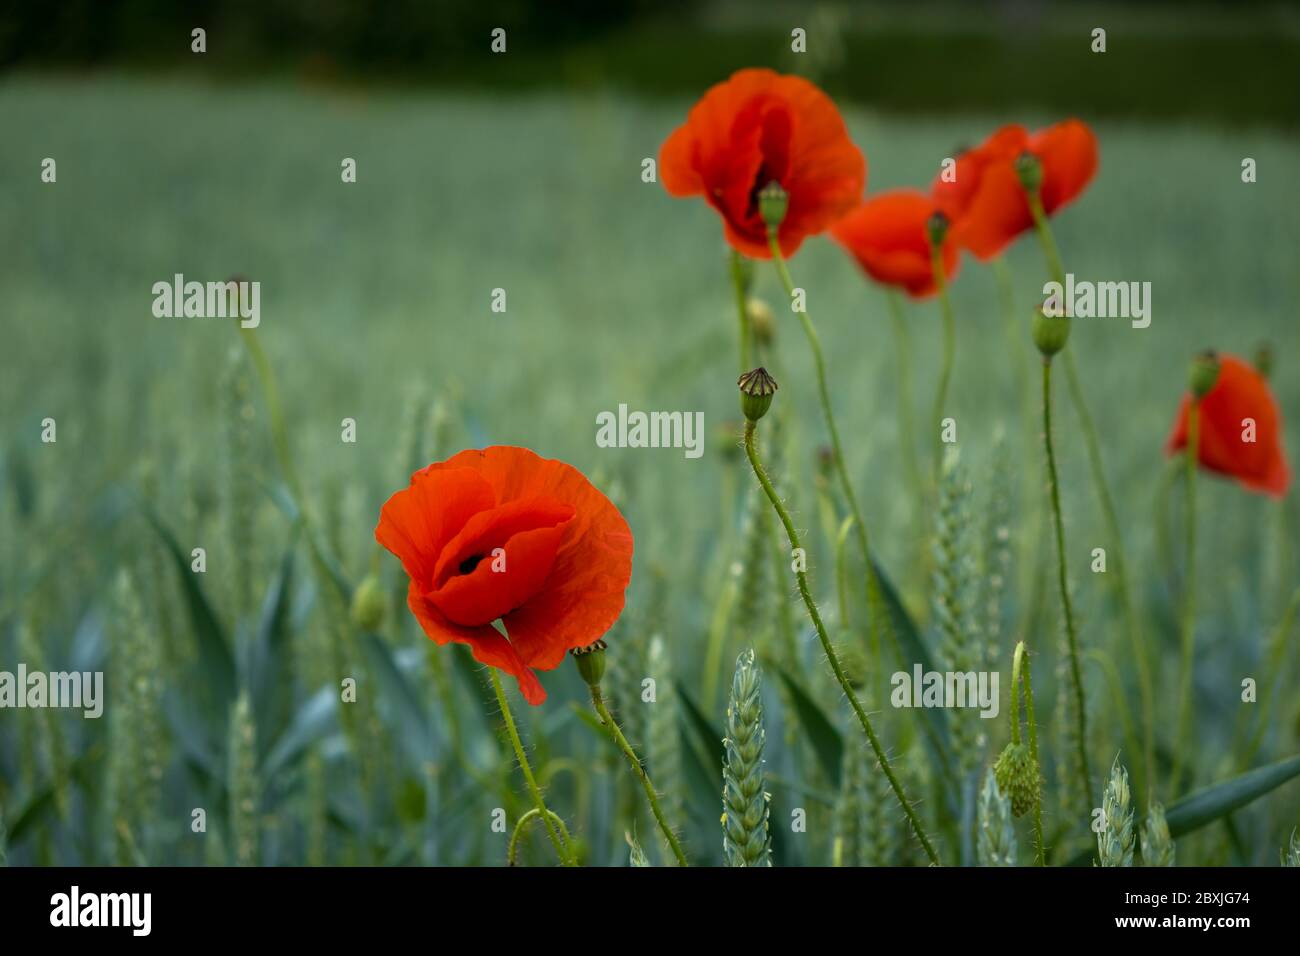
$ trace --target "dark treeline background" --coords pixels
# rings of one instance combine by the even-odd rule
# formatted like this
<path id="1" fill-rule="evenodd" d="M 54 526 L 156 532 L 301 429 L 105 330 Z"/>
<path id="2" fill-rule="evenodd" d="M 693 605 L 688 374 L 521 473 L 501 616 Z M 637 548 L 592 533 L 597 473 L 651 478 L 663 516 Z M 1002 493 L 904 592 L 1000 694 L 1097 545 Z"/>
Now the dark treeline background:
<path id="1" fill-rule="evenodd" d="M 518 0 L 133 0 L 3 0 L 0 4 L 0 69 L 196 69 L 189 36 L 195 26 L 207 30 L 207 51 L 200 68 L 218 78 L 249 79 L 286 74 L 313 82 L 415 84 L 489 89 L 622 88 L 644 95 L 689 96 L 734 68 L 785 56 L 789 69 L 812 75 L 834 96 L 888 111 L 966 112 L 1018 106 L 1068 112 L 1085 101 L 1093 115 L 1209 119 L 1229 124 L 1296 125 L 1300 118 L 1300 2 L 1259 0 L 1207 3 L 1152 0 L 1127 4 L 1038 0 L 876 0 L 872 2 L 775 2 L 771 0 L 565 0 L 561 3 Z M 489 35 L 496 26 L 507 29 L 508 56 L 489 55 Z M 807 31 L 807 54 L 790 53 L 790 33 L 797 26 Z M 1106 54 L 1091 52 L 1091 33 L 1098 26 L 1107 30 Z"/>

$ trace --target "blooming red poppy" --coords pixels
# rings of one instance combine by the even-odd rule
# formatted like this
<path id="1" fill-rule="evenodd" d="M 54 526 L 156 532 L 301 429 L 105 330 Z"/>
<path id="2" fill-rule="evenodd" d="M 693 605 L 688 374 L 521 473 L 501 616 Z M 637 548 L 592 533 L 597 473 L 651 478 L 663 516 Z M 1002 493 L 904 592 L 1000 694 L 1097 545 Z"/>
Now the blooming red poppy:
<path id="1" fill-rule="evenodd" d="M 810 81 L 764 69 L 743 69 L 708 90 L 690 111 L 687 121 L 670 135 L 660 151 L 659 170 L 668 193 L 678 197 L 701 195 L 722 215 L 726 239 L 740 253 L 756 258 L 770 258 L 766 227 L 758 210 L 758 192 L 771 181 L 778 182 L 788 195 L 788 208 L 777 234 L 782 256 L 792 256 L 806 237 L 819 233 L 859 202 L 866 179 L 866 160 L 850 140 L 844 122 L 831 100 Z"/>
<path id="2" fill-rule="evenodd" d="M 620 511 L 575 468 L 517 447 L 495 446 L 480 450 L 468 450 L 414 473 L 409 487 L 392 495 L 383 507 L 375 534 L 377 541 L 399 558 L 409 578 L 408 605 L 429 637 L 440 644 L 456 641 L 468 644 L 476 660 L 514 675 L 528 703 L 539 704 L 547 697 L 534 671 L 555 669 L 568 650 L 592 645 L 613 625 L 622 610 L 632 568 L 633 536 Z M 501 620 L 505 635 L 492 623 Z"/>
<path id="3" fill-rule="evenodd" d="M 901 288 L 914 297 L 928 296 L 936 290 L 929 236 L 929 221 L 938 210 L 936 203 L 921 190 L 902 189 L 881 193 L 869 199 L 831 227 L 832 235 L 875 281 Z M 945 279 L 951 278 L 959 267 L 959 250 L 950 237 L 945 237 L 941 252 Z"/>
<path id="4" fill-rule="evenodd" d="M 1198 417 L 1198 461 L 1207 470 L 1234 478 L 1248 489 L 1282 498 L 1289 487 L 1290 473 L 1281 442 L 1282 425 L 1279 410 L 1263 375 L 1245 361 L 1235 356 L 1220 354 L 1219 373 L 1214 385 L 1201 399 Z M 1189 394 L 1184 396 L 1166 446 L 1167 453 L 1173 454 L 1187 447 L 1188 417 L 1191 399 Z"/>
<path id="5" fill-rule="evenodd" d="M 1010 125 L 998 129 L 984 143 L 957 156 L 952 182 L 939 175 L 932 187 L 932 196 L 953 222 L 952 234 L 955 241 L 984 261 L 994 257 L 1023 232 L 1033 227 L 1033 218 L 1014 164 L 1024 151 L 1038 157 L 1043 172 L 1039 193 L 1045 212 L 1049 216 L 1078 197 L 1094 176 L 1099 162 L 1096 139 L 1089 127 L 1078 119 L 1069 119 L 1031 135 L 1022 126 Z"/>

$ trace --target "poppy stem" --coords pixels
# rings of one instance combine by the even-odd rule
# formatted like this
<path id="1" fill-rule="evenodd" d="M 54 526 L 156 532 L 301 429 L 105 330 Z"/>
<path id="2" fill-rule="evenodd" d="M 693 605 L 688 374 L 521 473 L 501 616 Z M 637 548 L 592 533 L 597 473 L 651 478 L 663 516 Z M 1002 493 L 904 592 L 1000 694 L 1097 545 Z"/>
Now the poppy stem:
<path id="1" fill-rule="evenodd" d="M 577 862 L 573 855 L 571 845 L 560 837 L 560 833 L 552 821 L 554 815 L 546 806 L 540 789 L 534 776 L 515 723 L 499 677 L 495 668 L 487 667 L 488 672 L 517 760 L 522 771 L 537 811 L 542 817 L 551 841 L 562 864 L 568 866 L 576 866 Z"/>
<path id="2" fill-rule="evenodd" d="M 507 864 L 512 867 L 516 865 L 519 840 L 532 821 L 543 817 L 543 813 L 534 807 L 521 816 L 514 829 L 508 844 L 507 859 Z M 562 819 L 547 809 L 544 817 L 558 827 L 565 842 L 571 844 L 571 838 Z"/>
<path id="3" fill-rule="evenodd" d="M 873 646 L 878 646 L 878 628 L 883 626 L 891 643 L 898 646 L 889 616 L 884 613 L 879 583 L 870 551 L 868 532 L 848 472 L 832 409 L 827 383 L 824 358 L 818 335 L 805 308 L 798 312 L 813 355 L 821 405 L 831 441 L 835 467 L 840 480 L 841 487 L 854 522 L 853 526 L 865 566 L 868 605 L 870 613 L 869 636 Z M 772 258 L 788 297 L 793 300 L 795 288 L 778 242 L 776 229 L 769 227 L 768 236 Z"/>
<path id="4" fill-rule="evenodd" d="M 1049 483 L 1050 498 L 1057 546 L 1057 570 L 1059 592 L 1066 626 L 1072 687 L 1075 701 L 1077 748 L 1084 792 L 1084 807 L 1092 797 L 1091 776 L 1087 753 L 1086 711 L 1072 601 L 1069 592 L 1067 576 L 1066 546 L 1060 505 L 1059 486 L 1052 432 L 1051 405 L 1051 358 L 1044 356 L 1042 373 L 1044 442 Z"/>
<path id="5" fill-rule="evenodd" d="M 933 434 L 933 483 L 937 490 L 942 464 L 942 452 L 943 448 L 941 422 L 950 384 L 955 353 L 955 322 L 943 267 L 940 247 L 933 245 L 931 254 L 933 275 L 940 303 L 943 326 L 942 363 L 932 422 Z"/>
<path id="6" fill-rule="evenodd" d="M 907 480 L 912 487 L 918 510 L 924 510 L 924 486 L 914 440 L 914 417 L 912 396 L 913 382 L 912 353 L 910 336 L 899 295 L 890 289 L 887 296 L 897 344 L 898 380 L 899 441 Z"/>
<path id="7" fill-rule="evenodd" d="M 1139 622 L 1127 575 L 1124 545 L 1116 511 L 1107 480 L 1097 431 L 1085 399 L 1072 352 L 1067 345 L 1063 350 L 1067 385 L 1083 436 L 1092 480 L 1102 511 L 1111 545 L 1111 555 L 1114 567 L 1113 578 L 1136 659 L 1143 721 L 1143 765 L 1137 788 L 1139 792 L 1145 791 L 1149 801 L 1155 800 L 1157 771 L 1154 753 L 1154 696 L 1152 674 L 1145 633 Z M 1027 192 L 1027 198 L 1051 277 L 1059 284 L 1064 295 L 1066 279 L 1059 250 L 1039 195 Z M 1063 301 L 1067 316 L 1073 310 Z"/>
<path id="8" fill-rule="evenodd" d="M 923 829 L 917 813 L 901 788 L 869 719 L 861 705 L 841 666 L 811 594 L 805 570 L 795 570 L 800 593 L 817 633 L 825 655 L 871 746 L 880 768 L 885 775 L 911 826 L 932 864 L 941 865 L 938 856 Z M 746 423 L 744 438 L 746 452 L 755 475 L 783 525 L 791 547 L 795 551 L 801 551 L 799 536 L 787 510 L 772 485 L 758 457 L 755 444 L 756 421 L 750 420 Z"/>
<path id="9" fill-rule="evenodd" d="M 1171 792 L 1177 793 L 1180 785 L 1191 722 L 1191 697 L 1194 655 L 1195 587 L 1196 468 L 1199 447 L 1200 399 L 1193 394 L 1188 412 L 1187 437 L 1185 456 L 1185 554 L 1182 616 L 1180 630 L 1180 685 L 1177 724 L 1177 733 L 1174 764 L 1170 782 Z"/>
<path id="10" fill-rule="evenodd" d="M 678 838 L 667 822 L 661 809 L 655 789 L 642 762 L 633 749 L 605 704 L 599 684 L 590 684 L 589 687 L 594 708 L 616 744 L 624 755 L 641 783 L 653 814 L 679 865 L 685 867 L 689 865 Z"/>
<path id="11" fill-rule="evenodd" d="M 1013 718 L 1013 743 L 1020 744 L 1020 689 L 1022 679 L 1031 756 L 1035 767 L 1042 767 L 1039 759 L 1036 715 L 1033 700 L 1028 651 L 1024 641 L 1019 641 L 1016 646 L 1013 657 L 1012 686 Z M 1037 862 L 1039 866 L 1046 866 L 1042 816 L 1042 787 L 1035 787 L 1034 826 Z"/>
<path id="12" fill-rule="evenodd" d="M 733 249 L 731 253 L 730 268 L 738 315 L 740 368 L 742 374 L 750 369 L 750 342 L 749 325 L 746 302 L 746 280 L 744 264 L 739 253 Z"/>

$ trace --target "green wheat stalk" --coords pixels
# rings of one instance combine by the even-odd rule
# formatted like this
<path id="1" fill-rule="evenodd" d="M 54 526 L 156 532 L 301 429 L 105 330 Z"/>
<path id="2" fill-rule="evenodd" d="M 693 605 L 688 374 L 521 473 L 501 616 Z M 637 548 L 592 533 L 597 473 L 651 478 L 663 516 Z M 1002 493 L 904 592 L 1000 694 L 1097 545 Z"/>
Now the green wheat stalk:
<path id="1" fill-rule="evenodd" d="M 251 371 L 246 350 L 233 345 L 228 351 L 219 386 L 223 414 L 226 451 L 223 496 L 226 546 L 229 550 L 224 565 L 228 582 L 232 613 L 236 621 L 243 618 L 255 609 L 254 562 L 259 552 L 255 544 L 253 482 L 253 425 L 255 413 L 252 397 Z"/>
<path id="2" fill-rule="evenodd" d="M 1295 828 L 1293 830 L 1290 837 L 1288 848 L 1282 853 L 1282 866 L 1296 868 L 1300 868 L 1300 836 Z"/>
<path id="3" fill-rule="evenodd" d="M 1117 756 L 1113 763 L 1110 776 L 1103 793 L 1102 814 L 1103 829 L 1097 834 L 1099 864 L 1104 867 L 1131 867 L 1133 863 L 1135 832 L 1128 773 L 1120 763 Z"/>
<path id="4" fill-rule="evenodd" d="M 1017 842 L 1012 817 L 1011 799 L 1000 792 L 991 767 L 986 773 L 980 795 L 978 817 L 977 857 L 980 867 L 1016 866 Z"/>
<path id="5" fill-rule="evenodd" d="M 231 836 L 235 864 L 241 866 L 258 865 L 258 810 L 260 795 L 260 783 L 256 766 L 256 733 L 247 692 L 240 694 L 231 712 L 228 745 L 228 792 Z"/>
<path id="6" fill-rule="evenodd" d="M 1149 867 L 1171 867 L 1175 865 L 1175 846 L 1166 819 L 1164 808 L 1160 803 L 1154 802 L 1149 806 L 1147 818 L 1143 825 L 1141 833 L 1141 847 L 1142 865 Z"/>
<path id="7" fill-rule="evenodd" d="M 723 847 L 727 866 L 770 866 L 769 799 L 764 787 L 763 756 L 765 737 L 761 696 L 761 672 L 752 649 L 746 649 L 737 660 L 727 712 L 727 731 L 723 772 Z"/>

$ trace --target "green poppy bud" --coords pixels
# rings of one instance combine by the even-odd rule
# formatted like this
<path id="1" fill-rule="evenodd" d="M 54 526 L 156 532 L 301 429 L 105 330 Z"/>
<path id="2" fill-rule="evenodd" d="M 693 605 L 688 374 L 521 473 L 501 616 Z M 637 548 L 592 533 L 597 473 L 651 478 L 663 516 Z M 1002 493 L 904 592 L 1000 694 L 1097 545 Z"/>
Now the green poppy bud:
<path id="1" fill-rule="evenodd" d="M 1051 357 L 1064 348 L 1070 333 L 1071 321 L 1066 315 L 1047 315 L 1040 306 L 1035 313 L 1032 325 L 1032 334 L 1035 345 L 1044 357 Z"/>
<path id="2" fill-rule="evenodd" d="M 373 574 L 366 577 L 357 587 L 353 593 L 350 611 L 351 620 L 358 629 L 369 632 L 377 631 L 381 626 L 385 616 L 387 599 L 378 576 Z"/>
<path id="3" fill-rule="evenodd" d="M 1024 744 L 1010 743 L 1003 751 L 994 764 L 994 773 L 1000 792 L 1011 799 L 1013 816 L 1020 817 L 1031 811 L 1041 795 L 1042 781 L 1038 764 Z"/>

